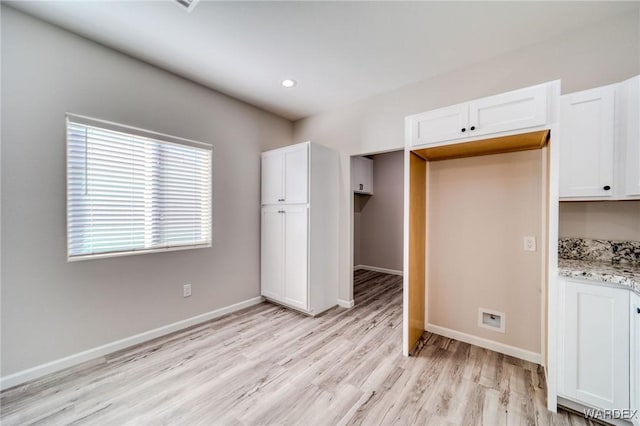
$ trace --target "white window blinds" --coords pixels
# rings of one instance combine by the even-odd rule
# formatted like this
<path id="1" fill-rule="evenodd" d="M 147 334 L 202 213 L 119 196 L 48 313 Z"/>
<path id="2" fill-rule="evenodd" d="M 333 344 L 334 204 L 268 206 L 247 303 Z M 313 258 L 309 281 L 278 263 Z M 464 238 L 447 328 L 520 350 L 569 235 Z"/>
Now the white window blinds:
<path id="1" fill-rule="evenodd" d="M 67 214 L 68 260 L 75 260 L 90 257 L 98 257 L 187 248 L 207 247 L 211 245 L 212 155 L 211 146 L 169 136 L 68 114 L 67 119 Z"/>

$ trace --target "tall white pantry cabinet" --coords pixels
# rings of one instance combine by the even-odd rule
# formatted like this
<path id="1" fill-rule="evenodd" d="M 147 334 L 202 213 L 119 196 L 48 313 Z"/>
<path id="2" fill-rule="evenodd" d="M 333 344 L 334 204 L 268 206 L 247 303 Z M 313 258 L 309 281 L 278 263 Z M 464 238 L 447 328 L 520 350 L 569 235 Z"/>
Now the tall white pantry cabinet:
<path id="1" fill-rule="evenodd" d="M 262 153 L 261 264 L 261 294 L 269 300 L 311 315 L 317 315 L 336 305 L 338 298 L 338 228 L 339 176 L 338 153 L 328 148 L 309 141 Z"/>

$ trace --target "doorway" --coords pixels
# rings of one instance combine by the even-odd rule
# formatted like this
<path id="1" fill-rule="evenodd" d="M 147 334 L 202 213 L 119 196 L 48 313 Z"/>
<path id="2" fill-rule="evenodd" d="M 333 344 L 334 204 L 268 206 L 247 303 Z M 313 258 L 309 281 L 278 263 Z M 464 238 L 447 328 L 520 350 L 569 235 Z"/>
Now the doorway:
<path id="1" fill-rule="evenodd" d="M 358 297 L 366 293 L 355 289 L 367 279 L 383 279 L 386 275 L 403 276 L 403 222 L 404 150 L 397 150 L 363 156 L 351 156 L 352 214 L 352 263 L 354 271 L 353 292 L 355 305 L 359 302 Z"/>

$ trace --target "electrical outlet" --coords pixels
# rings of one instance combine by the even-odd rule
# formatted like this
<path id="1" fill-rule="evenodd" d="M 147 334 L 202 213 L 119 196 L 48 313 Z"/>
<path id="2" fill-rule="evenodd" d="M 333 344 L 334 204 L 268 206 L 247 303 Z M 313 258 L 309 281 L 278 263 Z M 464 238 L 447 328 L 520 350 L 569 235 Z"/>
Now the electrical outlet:
<path id="1" fill-rule="evenodd" d="M 183 287 L 183 296 L 184 298 L 189 297 L 192 295 L 192 290 L 190 282 L 189 284 L 185 284 Z"/>
<path id="2" fill-rule="evenodd" d="M 525 236 L 524 239 L 524 250 L 527 251 L 535 252 L 536 250 L 536 238 L 533 236 Z"/>

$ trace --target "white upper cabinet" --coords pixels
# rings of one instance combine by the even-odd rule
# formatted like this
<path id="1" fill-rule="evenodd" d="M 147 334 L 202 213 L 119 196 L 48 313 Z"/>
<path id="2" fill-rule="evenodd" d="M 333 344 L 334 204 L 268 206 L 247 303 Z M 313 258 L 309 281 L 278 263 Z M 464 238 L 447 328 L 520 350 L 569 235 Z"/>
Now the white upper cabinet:
<path id="1" fill-rule="evenodd" d="M 412 117 L 413 137 L 412 145 L 420 145 L 453 140 L 467 136 L 468 134 L 469 109 L 468 104 L 461 104 L 426 112 Z"/>
<path id="2" fill-rule="evenodd" d="M 608 200 L 640 199 L 640 75 L 624 82 L 561 96 L 560 182 L 560 198 L 567 200 Z"/>
<path id="3" fill-rule="evenodd" d="M 622 182 L 624 196 L 640 196 L 640 75 L 620 83 L 620 107 L 622 118 L 622 122 L 620 126 L 621 152 L 622 156 L 621 161 L 624 161 L 624 182 Z"/>
<path id="4" fill-rule="evenodd" d="M 411 132 L 411 147 L 431 144 L 456 143 L 479 136 L 512 132 L 517 130 L 546 125 L 548 113 L 547 102 L 548 84 L 530 87 L 447 107 L 407 117 Z"/>
<path id="5" fill-rule="evenodd" d="M 538 126 L 545 124 L 547 116 L 547 86 L 535 86 L 473 101 L 469 103 L 469 131 L 473 136 L 504 132 Z"/>
<path id="6" fill-rule="evenodd" d="M 308 186 L 309 148 L 308 144 L 299 144 L 276 150 L 266 152 L 262 154 L 262 205 L 279 204 L 303 204 L 308 202 Z"/>
<path id="7" fill-rule="evenodd" d="M 561 96 L 560 187 L 560 197 L 594 197 L 605 198 L 612 197 L 614 193 L 614 140 L 615 130 L 614 113 L 616 88 L 612 85 Z"/>
<path id="8" fill-rule="evenodd" d="M 351 176 L 352 188 L 355 193 L 366 194 L 373 194 L 373 160 L 365 157 L 351 157 Z"/>

